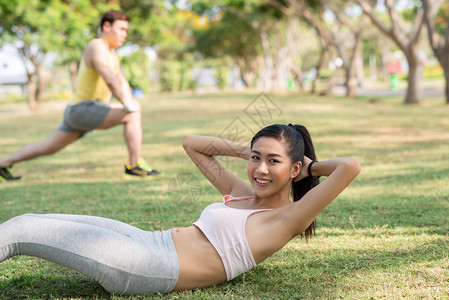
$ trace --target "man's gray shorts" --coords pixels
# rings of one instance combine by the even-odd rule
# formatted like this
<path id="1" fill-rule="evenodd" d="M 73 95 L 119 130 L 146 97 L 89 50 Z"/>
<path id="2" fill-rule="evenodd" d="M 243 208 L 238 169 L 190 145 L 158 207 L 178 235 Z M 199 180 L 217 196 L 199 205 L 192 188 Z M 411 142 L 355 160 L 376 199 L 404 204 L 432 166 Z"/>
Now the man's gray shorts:
<path id="1" fill-rule="evenodd" d="M 86 100 L 74 105 L 68 105 L 64 112 L 64 117 L 62 122 L 59 126 L 58 129 L 65 132 L 80 132 L 84 134 L 97 128 L 103 123 L 107 116 L 110 110 L 110 104 L 106 103 L 96 100 Z"/>

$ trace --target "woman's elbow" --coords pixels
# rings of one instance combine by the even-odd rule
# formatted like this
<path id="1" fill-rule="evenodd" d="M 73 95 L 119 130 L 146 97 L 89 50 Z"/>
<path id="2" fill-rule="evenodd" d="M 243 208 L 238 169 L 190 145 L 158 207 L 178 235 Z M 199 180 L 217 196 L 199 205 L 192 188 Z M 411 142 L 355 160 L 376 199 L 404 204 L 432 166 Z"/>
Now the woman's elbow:
<path id="1" fill-rule="evenodd" d="M 187 148 L 191 145 L 192 141 L 192 135 L 186 135 L 183 137 L 182 144 L 183 148 L 187 150 Z"/>
<path id="2" fill-rule="evenodd" d="M 355 177 L 361 172 L 362 168 L 360 163 L 358 159 L 356 158 L 349 158 L 346 163 L 346 165 L 351 172 L 352 173 L 354 174 L 354 178 Z"/>

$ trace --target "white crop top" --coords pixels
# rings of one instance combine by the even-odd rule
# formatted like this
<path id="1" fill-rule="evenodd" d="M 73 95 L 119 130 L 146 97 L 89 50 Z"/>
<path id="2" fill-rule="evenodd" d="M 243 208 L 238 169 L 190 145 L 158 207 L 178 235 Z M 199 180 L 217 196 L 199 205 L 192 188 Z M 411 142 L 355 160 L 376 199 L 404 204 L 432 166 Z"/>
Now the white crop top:
<path id="1" fill-rule="evenodd" d="M 226 206 L 227 201 L 238 200 L 244 200 L 252 198 L 254 196 L 240 197 L 235 197 L 228 195 L 224 195 L 222 203 L 214 203 L 206 207 L 201 214 L 199 220 L 192 224 L 197 226 L 205 235 L 219 254 L 223 262 L 228 281 L 256 266 L 254 258 L 250 250 L 246 236 L 245 227 L 247 219 L 253 213 L 269 210 L 270 209 L 243 209 L 233 208 Z"/>

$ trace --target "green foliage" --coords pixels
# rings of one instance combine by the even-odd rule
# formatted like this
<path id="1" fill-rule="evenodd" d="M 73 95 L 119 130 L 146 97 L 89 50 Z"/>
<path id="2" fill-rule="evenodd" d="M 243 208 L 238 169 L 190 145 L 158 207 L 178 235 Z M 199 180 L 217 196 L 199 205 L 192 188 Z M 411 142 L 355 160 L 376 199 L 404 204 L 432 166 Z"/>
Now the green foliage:
<path id="1" fill-rule="evenodd" d="M 145 92 L 150 92 L 150 73 L 151 69 L 150 62 L 148 57 L 143 50 L 139 50 L 129 55 L 121 58 L 121 67 L 125 76 L 127 79 L 131 88 L 134 89 L 139 89 Z"/>
<path id="2" fill-rule="evenodd" d="M 154 46 L 158 51 L 158 56 L 163 59 L 176 59 L 181 56 L 185 52 L 186 46 L 189 40 L 189 24 L 190 20 L 175 6 L 168 6 L 166 2 L 162 1 L 140 0 L 136 1 L 120 0 L 121 9 L 130 16 L 130 28 L 128 36 L 128 40 L 133 43 L 143 46 Z"/>
<path id="3" fill-rule="evenodd" d="M 65 62 L 74 61 L 78 62 L 81 59 L 83 51 L 88 42 L 96 36 L 101 13 L 108 9 L 105 5 L 97 2 L 96 5 L 92 5 L 92 1 L 88 0 L 79 0 L 74 4 L 68 5 L 61 3 L 60 4 L 59 12 L 61 16 L 59 23 L 60 33 L 63 37 L 63 43 L 58 45 L 60 51 L 59 51 Z M 52 8 L 56 10 L 59 8 Z"/>
<path id="4" fill-rule="evenodd" d="M 435 25 L 438 33 L 442 36 L 444 36 L 448 26 L 449 12 L 449 5 L 445 4 L 447 5 L 442 5 L 442 6 L 438 11 L 434 21 L 435 21 Z"/>
<path id="5" fill-rule="evenodd" d="M 130 16 L 130 28 L 128 40 L 141 46 L 150 45 L 158 45 L 162 52 L 178 51 L 184 47 L 186 32 L 182 29 L 187 28 L 185 18 L 180 17 L 176 6 L 170 9 L 165 6 L 163 1 L 138 0 L 102 1 L 81 0 L 73 1 L 49 0 L 45 1 L 33 0 L 0 0 L 0 35 L 4 40 L 9 41 L 20 39 L 28 45 L 33 44 L 38 45 L 42 52 L 55 51 L 61 53 L 67 61 L 78 61 L 86 44 L 96 36 L 101 15 L 108 10 L 113 9 L 122 10 Z"/>
<path id="6" fill-rule="evenodd" d="M 25 64 L 29 81 L 34 82 L 42 79 L 38 71 L 47 53 L 51 51 L 60 54 L 59 60 L 66 62 L 79 61 L 81 57 L 83 48 L 94 35 L 93 19 L 99 19 L 99 13 L 97 9 L 114 8 L 114 5 L 107 5 L 101 1 L 93 2 L 89 0 L 68 1 L 52 0 L 41 1 L 37 0 L 0 0 L 0 16 L 1 24 L 0 37 L 3 41 L 8 42 L 16 46 Z M 43 100 L 43 85 L 39 85 L 35 92 L 39 100 Z M 29 103 L 31 108 L 35 108 L 35 95 L 29 92 Z"/>
<path id="7" fill-rule="evenodd" d="M 164 92 L 171 92 L 180 91 L 191 90 L 195 89 L 196 84 L 195 80 L 192 75 L 191 71 L 193 66 L 193 58 L 188 56 L 187 56 L 180 60 L 162 60 L 158 63 L 160 64 L 159 71 L 160 89 Z"/>
<path id="8" fill-rule="evenodd" d="M 2 9 L 0 12 L 0 18 L 2 19 L 3 35 L 6 41 L 12 42 L 15 40 L 20 40 L 28 47 L 33 44 L 37 46 L 44 53 L 51 51 L 61 52 L 65 54 L 70 58 L 74 58 L 79 59 L 81 51 L 85 45 L 93 36 L 94 23 L 98 20 L 99 13 L 95 6 L 89 0 L 80 0 L 75 3 L 54 0 L 42 1 L 34 0 L 30 1 L 18 0 L 1 0 L 0 5 Z M 104 7 L 97 3 L 97 7 Z"/>
<path id="9" fill-rule="evenodd" d="M 372 38 L 373 37 L 369 37 L 367 38 L 363 38 L 362 43 L 362 49 L 363 61 L 365 65 L 369 65 L 369 61 L 371 57 L 375 57 L 378 60 L 380 60 L 380 51 L 379 46 L 380 46 L 377 40 Z"/>
<path id="10" fill-rule="evenodd" d="M 304 53 L 302 56 L 302 64 L 301 69 L 304 71 L 308 71 L 317 66 L 319 59 L 320 53 L 316 50 L 318 49 L 311 49 L 309 50 L 304 52 Z"/>
<path id="11" fill-rule="evenodd" d="M 220 22 L 214 23 L 206 30 L 195 30 L 194 32 L 195 44 L 192 45 L 192 50 L 197 51 L 204 55 L 206 57 L 218 58 L 228 55 L 232 57 L 242 58 L 243 57 L 257 57 L 257 54 L 261 52 L 260 43 L 260 38 L 258 33 L 252 26 L 249 20 L 230 14 L 226 14 Z"/>
<path id="12" fill-rule="evenodd" d="M 419 9 L 422 5 L 421 1 L 417 0 L 409 0 L 407 3 L 407 7 L 400 11 L 400 13 L 405 21 L 410 22 L 414 22 L 414 21 L 416 18 L 417 13 Z"/>
<path id="13" fill-rule="evenodd" d="M 192 46 L 192 50 L 200 52 L 206 57 L 222 57 L 228 55 L 232 57 L 241 58 L 256 57 L 261 51 L 260 26 L 268 20 L 269 13 L 257 5 L 258 1 L 248 1 L 232 0 L 211 4 L 207 1 L 193 1 L 193 10 L 202 15 L 210 16 L 210 26 L 206 28 L 198 28 L 193 31 L 195 42 Z M 270 10 L 271 14 L 275 12 Z"/>
<path id="14" fill-rule="evenodd" d="M 226 71 L 230 69 L 228 68 L 227 68 L 221 64 L 214 68 L 215 72 L 214 76 L 215 76 L 217 82 L 217 86 L 219 89 L 223 89 L 227 86 L 228 82 L 227 81 L 229 73 L 229 72 Z"/>
<path id="15" fill-rule="evenodd" d="M 424 78 L 427 79 L 440 79 L 444 77 L 444 72 L 441 66 L 439 65 L 435 65 L 431 66 L 425 66 L 424 71 Z"/>

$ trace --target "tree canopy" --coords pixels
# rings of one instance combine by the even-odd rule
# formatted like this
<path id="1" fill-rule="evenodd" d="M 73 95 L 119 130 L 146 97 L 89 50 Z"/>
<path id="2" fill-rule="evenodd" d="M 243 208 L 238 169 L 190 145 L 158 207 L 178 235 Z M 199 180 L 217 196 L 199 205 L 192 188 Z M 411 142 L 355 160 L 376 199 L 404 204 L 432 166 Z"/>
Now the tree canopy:
<path id="1" fill-rule="evenodd" d="M 398 9 L 396 2 L 392 0 L 378 1 L 359 0 L 347 1 L 311 0 L 221 0 L 214 1 L 198 0 L 183 1 L 171 0 L 162 1 L 144 0 L 79 0 L 75 1 L 57 0 L 0 0 L 0 41 L 14 44 L 21 54 L 27 69 L 29 80 L 30 106 L 33 106 L 33 95 L 41 100 L 43 87 L 39 75 L 40 67 L 47 53 L 57 52 L 63 63 L 70 65 L 74 73 L 85 46 L 96 35 L 101 14 L 110 9 L 122 10 L 130 16 L 130 28 L 127 41 L 142 48 L 152 46 L 161 62 L 188 61 L 193 67 L 193 60 L 209 59 L 226 61 L 239 66 L 241 75 L 247 86 L 254 86 L 257 80 L 272 81 L 295 78 L 301 86 L 303 66 L 312 67 L 311 60 L 306 58 L 305 41 L 298 29 L 298 24 L 307 24 L 309 31 L 314 32 L 318 47 L 316 57 L 320 57 L 316 70 L 326 65 L 325 60 L 332 64 L 336 57 L 341 58 L 346 79 L 347 95 L 354 95 L 355 87 L 359 81 L 356 67 L 365 49 L 371 49 L 369 55 L 384 50 L 374 46 L 366 32 L 376 28 L 403 52 L 409 66 L 408 87 L 405 103 L 419 102 L 421 97 L 419 90 L 422 73 L 422 61 L 418 54 L 420 50 L 420 37 L 426 24 L 431 47 L 443 68 L 447 60 L 444 55 L 448 44 L 446 40 L 448 11 L 445 1 L 412 0 L 405 9 Z M 263 88 L 275 88 L 280 86 L 267 84 Z"/>

